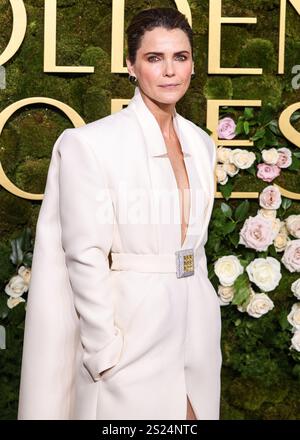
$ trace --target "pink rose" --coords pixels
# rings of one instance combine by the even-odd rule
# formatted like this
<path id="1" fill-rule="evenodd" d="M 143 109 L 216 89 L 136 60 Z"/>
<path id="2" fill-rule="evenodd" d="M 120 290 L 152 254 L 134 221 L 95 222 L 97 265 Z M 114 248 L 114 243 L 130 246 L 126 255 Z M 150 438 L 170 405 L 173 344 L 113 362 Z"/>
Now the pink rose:
<path id="1" fill-rule="evenodd" d="M 285 168 L 289 167 L 292 163 L 292 154 L 290 150 L 288 148 L 282 147 L 277 150 L 279 154 L 279 158 L 277 162 L 276 163 L 277 166 L 281 168 Z"/>
<path id="2" fill-rule="evenodd" d="M 232 139 L 236 136 L 235 131 L 236 125 L 233 119 L 229 117 L 222 118 L 224 119 L 219 120 L 218 129 L 218 135 L 219 139 L 228 139 L 226 140 Z"/>
<path id="3" fill-rule="evenodd" d="M 249 248 L 252 248 L 258 251 L 263 251 L 267 250 L 268 246 L 271 245 L 276 235 L 276 234 L 272 227 L 272 221 L 262 216 L 257 215 L 254 217 L 249 217 L 245 222 L 240 232 L 239 244 L 242 244 Z"/>
<path id="4" fill-rule="evenodd" d="M 260 206 L 265 209 L 270 209 L 274 210 L 279 208 L 281 204 L 281 194 L 278 188 L 272 185 L 268 185 L 260 194 L 259 199 Z"/>
<path id="5" fill-rule="evenodd" d="M 276 165 L 270 165 L 265 163 L 261 163 L 257 165 L 258 170 L 257 175 L 257 177 L 263 180 L 263 181 L 270 182 L 280 175 L 281 169 Z"/>
<path id="6" fill-rule="evenodd" d="M 282 258 L 281 261 L 290 272 L 300 272 L 300 239 L 295 239 L 297 240 L 290 240 L 287 244 Z"/>

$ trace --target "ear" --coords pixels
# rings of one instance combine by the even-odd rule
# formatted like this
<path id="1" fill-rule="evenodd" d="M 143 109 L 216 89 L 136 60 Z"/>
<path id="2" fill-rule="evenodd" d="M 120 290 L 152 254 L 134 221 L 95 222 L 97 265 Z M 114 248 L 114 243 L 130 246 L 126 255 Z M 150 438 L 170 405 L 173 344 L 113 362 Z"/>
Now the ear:
<path id="1" fill-rule="evenodd" d="M 133 66 L 130 61 L 129 58 L 126 58 L 126 62 L 127 68 L 129 74 L 135 76 L 135 72 L 134 71 Z"/>

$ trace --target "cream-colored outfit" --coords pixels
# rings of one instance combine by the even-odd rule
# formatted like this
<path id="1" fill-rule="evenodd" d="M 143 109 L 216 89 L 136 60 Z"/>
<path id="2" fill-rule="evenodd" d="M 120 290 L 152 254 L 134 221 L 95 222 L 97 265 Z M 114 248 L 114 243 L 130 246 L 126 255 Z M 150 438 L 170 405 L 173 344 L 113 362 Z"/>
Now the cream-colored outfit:
<path id="1" fill-rule="evenodd" d="M 182 247 L 179 201 L 177 184 L 160 128 L 137 88 L 127 108 L 81 127 L 64 130 L 54 144 L 44 196 L 37 224 L 31 278 L 26 315 L 18 419 L 144 419 L 171 420 L 186 419 L 187 394 L 198 419 L 219 419 L 221 354 L 220 345 L 221 321 L 218 296 L 208 278 L 204 247 L 214 200 L 214 169 L 216 158 L 215 145 L 207 133 L 175 111 L 173 121 L 182 149 L 190 183 L 191 207 L 188 230 Z M 195 253 L 195 274 L 177 279 L 174 251 L 192 248 Z"/>

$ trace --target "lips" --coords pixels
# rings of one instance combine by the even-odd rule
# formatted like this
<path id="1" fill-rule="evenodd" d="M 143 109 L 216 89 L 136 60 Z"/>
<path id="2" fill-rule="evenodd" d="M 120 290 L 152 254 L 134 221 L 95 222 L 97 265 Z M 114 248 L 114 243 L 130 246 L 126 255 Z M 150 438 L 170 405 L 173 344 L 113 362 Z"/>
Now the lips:
<path id="1" fill-rule="evenodd" d="M 170 87 L 174 87 L 180 84 L 168 84 L 166 85 L 161 85 L 160 87 L 166 88 Z"/>

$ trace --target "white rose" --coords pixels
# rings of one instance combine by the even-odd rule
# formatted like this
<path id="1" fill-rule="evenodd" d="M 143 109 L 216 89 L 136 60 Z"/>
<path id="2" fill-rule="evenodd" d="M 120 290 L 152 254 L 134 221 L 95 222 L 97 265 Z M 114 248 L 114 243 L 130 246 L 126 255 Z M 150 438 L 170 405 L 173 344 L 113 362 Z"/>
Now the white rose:
<path id="1" fill-rule="evenodd" d="M 295 297 L 300 300 L 300 278 L 297 279 L 297 280 L 293 282 L 291 286 L 291 290 L 294 294 Z"/>
<path id="2" fill-rule="evenodd" d="M 290 348 L 294 348 L 296 351 L 300 352 L 300 332 L 299 330 L 295 332 L 291 340 L 292 344 Z"/>
<path id="3" fill-rule="evenodd" d="M 16 275 L 11 278 L 9 282 L 5 287 L 5 293 L 10 296 L 16 298 L 20 296 L 25 292 L 28 290 L 28 285 L 20 275 Z"/>
<path id="4" fill-rule="evenodd" d="M 285 147 L 282 147 L 278 149 L 279 157 L 279 161 L 275 164 L 281 168 L 285 168 L 289 167 L 292 163 L 292 154 L 291 150 Z"/>
<path id="5" fill-rule="evenodd" d="M 266 292 L 274 290 L 277 285 L 278 285 L 282 275 L 280 271 L 281 266 L 279 261 L 272 257 L 268 257 L 264 258 L 257 258 L 252 261 L 246 268 L 249 278 L 253 282 L 263 291 Z"/>
<path id="6" fill-rule="evenodd" d="M 274 240 L 274 245 L 277 252 L 283 252 L 285 249 L 287 244 L 290 239 L 288 236 L 288 232 L 285 223 L 285 221 L 280 221 L 280 228 L 278 233 Z"/>
<path id="7" fill-rule="evenodd" d="M 21 266 L 18 271 L 18 273 L 23 279 L 25 283 L 29 286 L 30 282 L 31 274 L 31 270 L 28 268 L 24 266 Z"/>
<path id="8" fill-rule="evenodd" d="M 286 232 L 282 231 L 279 231 L 279 232 L 275 238 L 274 241 L 274 245 L 277 252 L 283 252 L 285 249 L 287 245 L 288 241 L 290 241 L 290 240 Z"/>
<path id="9" fill-rule="evenodd" d="M 214 270 L 219 279 L 221 285 L 226 286 L 232 286 L 235 280 L 239 275 L 243 273 L 244 269 L 237 257 L 233 255 L 225 256 L 219 258 L 214 264 Z"/>
<path id="10" fill-rule="evenodd" d="M 263 189 L 259 196 L 259 204 L 261 208 L 274 210 L 275 209 L 279 209 L 282 202 L 282 199 L 281 194 L 279 190 L 276 186 L 272 185 L 269 185 Z"/>
<path id="11" fill-rule="evenodd" d="M 296 303 L 294 303 L 290 312 L 287 317 L 288 321 L 296 330 L 300 330 L 300 302 Z"/>
<path id="12" fill-rule="evenodd" d="M 228 162 L 223 164 L 223 168 L 230 177 L 232 177 L 238 173 L 239 171 L 239 169 L 232 163 Z"/>
<path id="13" fill-rule="evenodd" d="M 281 222 L 279 218 L 273 218 L 272 225 L 273 226 L 271 226 L 274 233 L 274 235 L 278 235 L 279 232 L 281 227 Z"/>
<path id="14" fill-rule="evenodd" d="M 246 308 L 241 306 L 242 305 L 238 305 L 237 307 L 238 311 L 240 311 L 242 313 L 246 312 Z"/>
<path id="15" fill-rule="evenodd" d="M 262 156 L 263 160 L 266 164 L 275 165 L 277 162 L 279 158 L 279 154 L 277 150 L 275 148 L 271 148 L 267 150 L 262 150 Z"/>
<path id="16" fill-rule="evenodd" d="M 254 162 L 256 158 L 255 154 L 246 150 L 238 149 L 238 148 L 231 151 L 229 160 L 233 164 L 240 169 L 246 169 L 250 167 Z"/>
<path id="17" fill-rule="evenodd" d="M 293 239 L 288 242 L 281 260 L 285 267 L 291 272 L 300 272 L 300 239 Z"/>
<path id="18" fill-rule="evenodd" d="M 19 303 L 24 302 L 25 302 L 25 299 L 23 297 L 19 297 L 15 298 L 16 297 L 12 297 L 8 298 L 7 302 L 7 306 L 11 309 L 17 306 Z"/>
<path id="19" fill-rule="evenodd" d="M 220 304 L 223 305 L 228 305 L 232 300 L 234 296 L 234 290 L 232 286 L 225 286 L 219 285 L 218 288 L 218 293 L 220 300 Z"/>
<path id="20" fill-rule="evenodd" d="M 296 238 L 300 238 L 300 215 L 291 215 L 285 219 L 286 228 L 291 235 Z"/>
<path id="21" fill-rule="evenodd" d="M 276 218 L 277 212 L 277 210 L 275 209 L 268 209 L 260 208 L 262 209 L 258 209 L 257 214 L 262 216 L 266 218 L 272 219 Z"/>
<path id="22" fill-rule="evenodd" d="M 274 304 L 272 300 L 264 293 L 260 293 L 253 296 L 252 296 L 246 310 L 249 315 L 253 317 L 258 318 L 265 314 L 274 308 Z"/>
<path id="23" fill-rule="evenodd" d="M 215 170 L 216 172 L 217 182 L 223 185 L 227 184 L 228 178 L 226 171 L 224 169 L 222 164 L 217 164 Z"/>
<path id="24" fill-rule="evenodd" d="M 279 218 L 276 218 L 276 209 L 274 214 L 274 210 L 270 210 L 260 209 L 257 211 L 257 215 L 268 219 L 271 220 L 271 228 L 274 233 L 274 237 L 278 234 L 281 226 L 281 222 Z M 272 211 L 272 213 L 268 214 L 267 215 L 266 211 Z"/>
<path id="25" fill-rule="evenodd" d="M 225 163 L 229 162 L 229 160 L 230 152 L 233 151 L 229 148 L 223 147 L 218 147 L 217 150 L 217 162 Z"/>

